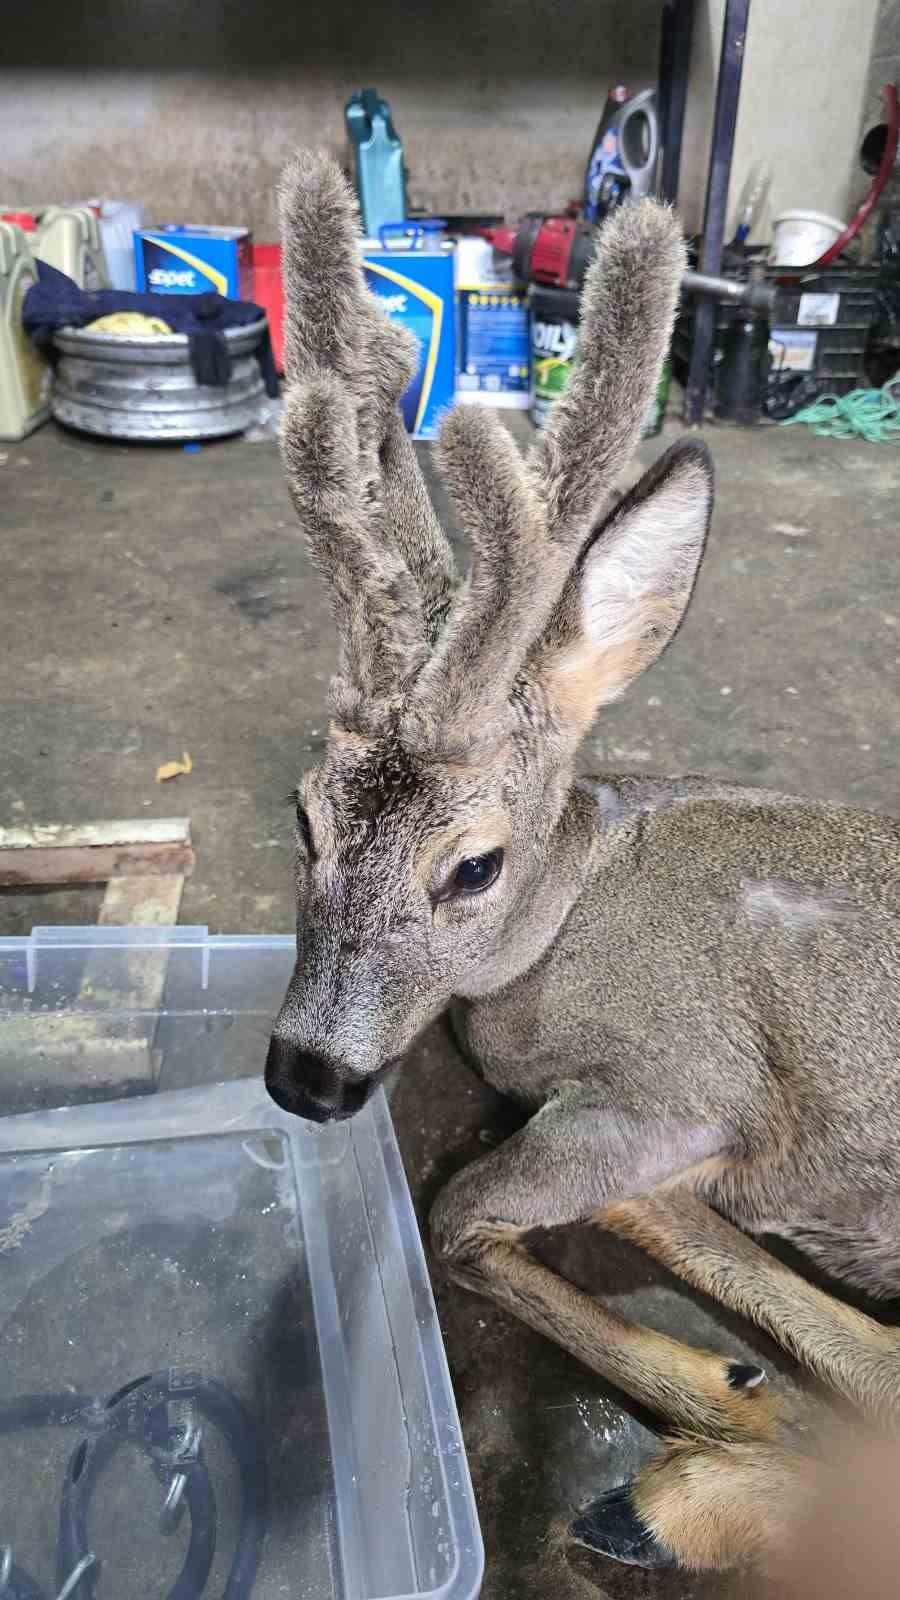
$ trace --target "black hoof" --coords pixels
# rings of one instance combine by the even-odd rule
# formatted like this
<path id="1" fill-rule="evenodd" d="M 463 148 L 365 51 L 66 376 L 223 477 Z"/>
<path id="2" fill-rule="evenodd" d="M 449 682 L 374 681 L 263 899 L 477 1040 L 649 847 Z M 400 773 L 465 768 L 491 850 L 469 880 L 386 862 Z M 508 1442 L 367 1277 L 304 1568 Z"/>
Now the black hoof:
<path id="1" fill-rule="evenodd" d="M 575 1540 L 591 1549 L 624 1563 L 649 1568 L 672 1568 L 677 1564 L 642 1521 L 633 1503 L 630 1485 L 625 1484 L 609 1492 L 589 1505 L 571 1525 L 570 1533 Z"/>

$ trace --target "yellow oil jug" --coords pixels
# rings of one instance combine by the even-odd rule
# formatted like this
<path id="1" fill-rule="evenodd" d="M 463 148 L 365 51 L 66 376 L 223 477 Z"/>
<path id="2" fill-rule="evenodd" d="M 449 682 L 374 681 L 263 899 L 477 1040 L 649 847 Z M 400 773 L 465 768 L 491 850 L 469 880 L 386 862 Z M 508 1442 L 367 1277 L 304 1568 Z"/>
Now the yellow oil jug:
<path id="1" fill-rule="evenodd" d="M 50 367 L 25 331 L 22 321 L 22 306 L 27 290 L 38 280 L 35 263 L 24 232 L 15 224 L 0 221 L 0 440 L 19 440 L 28 434 L 49 416 Z"/>
<path id="2" fill-rule="evenodd" d="M 98 218 L 89 207 L 51 206 L 40 214 L 39 227 L 32 248 L 36 257 L 64 273 L 84 290 L 92 291 L 109 286 L 110 282 Z"/>

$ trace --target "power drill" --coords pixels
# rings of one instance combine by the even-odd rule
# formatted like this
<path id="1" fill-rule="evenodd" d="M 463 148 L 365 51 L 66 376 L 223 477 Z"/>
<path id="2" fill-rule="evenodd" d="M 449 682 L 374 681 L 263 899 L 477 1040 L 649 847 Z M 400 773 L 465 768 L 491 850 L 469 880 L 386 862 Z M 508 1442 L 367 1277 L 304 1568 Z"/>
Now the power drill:
<path id="1" fill-rule="evenodd" d="M 580 290 L 596 244 L 596 225 L 620 205 L 650 192 L 658 149 L 658 131 L 654 89 L 645 90 L 636 95 L 625 85 L 619 85 L 610 92 L 589 156 L 581 201 L 571 201 L 563 214 L 527 213 L 515 229 L 495 228 L 484 230 L 498 251 L 512 257 L 515 276 L 521 282 L 534 282 L 558 288 Z"/>
<path id="2" fill-rule="evenodd" d="M 563 215 L 549 215 L 539 212 L 527 213 L 515 229 L 508 227 L 493 227 L 482 231 L 499 253 L 512 257 L 514 274 L 519 282 L 535 282 L 555 287 L 580 290 L 596 244 L 596 228 L 594 224 L 579 217 L 573 208 Z"/>

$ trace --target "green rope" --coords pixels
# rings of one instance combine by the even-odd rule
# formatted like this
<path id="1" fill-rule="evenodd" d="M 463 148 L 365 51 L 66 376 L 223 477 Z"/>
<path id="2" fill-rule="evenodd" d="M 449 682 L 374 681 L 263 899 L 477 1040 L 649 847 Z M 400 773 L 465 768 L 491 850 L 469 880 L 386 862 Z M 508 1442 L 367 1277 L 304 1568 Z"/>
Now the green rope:
<path id="1" fill-rule="evenodd" d="M 825 395 L 780 423 L 781 427 L 803 422 L 818 436 L 841 439 L 862 438 L 872 443 L 900 442 L 900 372 L 879 389 L 856 389 L 843 396 Z"/>

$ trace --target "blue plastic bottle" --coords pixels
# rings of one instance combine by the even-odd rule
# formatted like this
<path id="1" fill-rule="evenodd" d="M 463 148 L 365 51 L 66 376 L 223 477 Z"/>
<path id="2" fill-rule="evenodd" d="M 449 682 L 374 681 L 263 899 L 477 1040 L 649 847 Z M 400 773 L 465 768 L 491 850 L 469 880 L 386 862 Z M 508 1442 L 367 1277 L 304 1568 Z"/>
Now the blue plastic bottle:
<path id="1" fill-rule="evenodd" d="M 345 118 L 355 153 L 356 182 L 365 233 L 368 238 L 379 238 L 383 225 L 405 222 L 407 216 L 403 149 L 393 125 L 389 106 L 372 87 L 353 93 L 345 108 Z"/>

